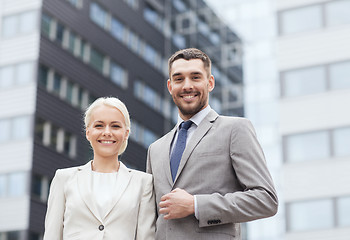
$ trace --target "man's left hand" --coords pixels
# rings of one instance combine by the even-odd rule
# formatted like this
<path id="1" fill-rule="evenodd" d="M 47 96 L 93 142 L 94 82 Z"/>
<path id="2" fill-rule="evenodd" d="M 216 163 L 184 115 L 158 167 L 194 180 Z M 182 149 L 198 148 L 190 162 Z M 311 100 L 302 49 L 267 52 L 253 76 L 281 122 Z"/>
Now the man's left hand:
<path id="1" fill-rule="evenodd" d="M 159 205 L 160 209 L 159 212 L 160 214 L 164 214 L 164 219 L 168 220 L 170 219 L 174 219 L 183 218 L 191 214 L 194 214 L 194 196 L 188 193 L 184 190 L 179 188 L 175 189 L 169 193 L 162 196 Z"/>

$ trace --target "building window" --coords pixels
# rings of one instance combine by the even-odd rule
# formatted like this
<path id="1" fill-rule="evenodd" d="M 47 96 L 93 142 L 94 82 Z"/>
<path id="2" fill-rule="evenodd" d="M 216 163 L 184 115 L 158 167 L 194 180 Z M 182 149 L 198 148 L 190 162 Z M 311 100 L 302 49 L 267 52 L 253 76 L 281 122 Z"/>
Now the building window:
<path id="1" fill-rule="evenodd" d="M 319 200 L 316 200 L 304 202 L 294 202 L 289 204 L 287 210 L 288 216 L 287 214 L 288 230 L 291 231 L 295 231 L 312 230 L 319 229 L 330 228 L 334 227 L 334 220 L 333 203 L 331 199 L 323 199 Z"/>
<path id="2" fill-rule="evenodd" d="M 0 143 L 8 141 L 10 138 L 11 140 L 11 123 L 10 119 L 0 119 Z"/>
<path id="3" fill-rule="evenodd" d="M 41 233 L 31 232 L 30 231 L 29 240 L 42 240 L 43 239 L 43 235 Z"/>
<path id="4" fill-rule="evenodd" d="M 317 67 L 300 69 L 284 72 L 282 76 L 282 88 L 283 86 L 282 92 L 283 96 L 288 97 L 317 93 L 325 91 L 327 86 L 326 83 L 326 78 L 325 69 L 321 66 Z"/>
<path id="5" fill-rule="evenodd" d="M 110 71 L 110 75 L 112 82 L 113 82 L 117 85 L 123 88 L 124 89 L 126 89 L 128 85 L 128 80 L 127 73 L 122 67 L 117 64 L 113 62 L 111 62 Z"/>
<path id="6" fill-rule="evenodd" d="M 173 0 L 172 3 L 175 8 L 180 12 L 185 12 L 188 8 L 186 4 L 185 4 L 183 0 Z"/>
<path id="7" fill-rule="evenodd" d="M 172 40 L 175 45 L 180 49 L 182 49 L 186 47 L 186 40 L 185 36 L 184 36 L 180 34 L 174 34 Z"/>
<path id="8" fill-rule="evenodd" d="M 350 149 L 349 145 L 350 141 L 350 127 L 346 127 L 348 128 L 339 128 L 334 130 L 333 133 L 333 139 L 334 151 L 334 155 L 337 157 L 350 156 Z"/>
<path id="9" fill-rule="evenodd" d="M 343 62 L 332 64 L 329 66 L 330 86 L 331 89 L 339 89 L 350 88 L 350 61 L 345 61 L 347 62 Z"/>
<path id="10" fill-rule="evenodd" d="M 348 0 L 341 0 L 337 1 L 332 1 L 328 3 L 326 3 L 325 8 L 325 13 L 328 27 L 329 26 L 335 26 L 345 24 L 350 24 L 350 11 L 349 13 L 350 5 L 350 1 Z"/>
<path id="11" fill-rule="evenodd" d="M 91 48 L 90 55 L 90 65 L 99 72 L 102 73 L 103 71 L 104 59 L 104 55 L 95 49 L 93 48 Z"/>
<path id="12" fill-rule="evenodd" d="M 75 107 L 79 107 L 79 108 L 84 110 L 88 104 L 89 92 L 78 85 L 69 80 L 65 79 L 65 77 L 55 72 L 54 69 L 50 69 L 44 65 L 40 65 L 39 70 L 38 79 L 39 85 L 49 92 L 51 92 L 57 95 L 68 103 Z"/>
<path id="13" fill-rule="evenodd" d="M 90 18 L 98 25 L 103 28 L 106 28 L 107 26 L 107 17 L 108 15 L 106 11 L 97 4 L 93 2 L 93 3 L 90 4 Z"/>
<path id="14" fill-rule="evenodd" d="M 29 116 L 21 116 L 13 118 L 12 140 L 20 140 L 29 138 L 31 134 L 31 117 Z"/>
<path id="15" fill-rule="evenodd" d="M 52 22 L 52 18 L 49 16 L 43 13 L 41 19 L 41 31 L 46 37 L 50 37 L 51 33 L 52 25 L 51 26 Z"/>
<path id="16" fill-rule="evenodd" d="M 348 197 L 341 197 L 338 199 L 337 200 L 337 211 L 338 221 L 337 221 L 340 227 L 350 226 L 350 196 L 346 196 Z"/>
<path id="17" fill-rule="evenodd" d="M 31 117 L 29 116 L 17 116 L 19 117 L 15 117 L 6 119 L 0 119 L 0 143 L 5 142 L 16 140 L 24 140 L 30 137 L 31 133 Z"/>
<path id="18" fill-rule="evenodd" d="M 76 136 L 68 131 L 55 125 L 48 121 L 38 118 L 37 117 L 35 125 L 35 140 L 40 143 L 41 143 L 45 146 L 50 147 L 59 153 L 63 153 L 68 156 L 72 158 L 76 157 Z"/>
<path id="19" fill-rule="evenodd" d="M 299 134 L 286 136 L 284 140 L 285 148 L 285 157 L 287 162 L 297 162 L 310 160 L 314 160 L 325 159 L 330 157 L 330 148 L 329 133 L 326 131 L 322 131 L 318 132 L 315 132 Z"/>
<path id="20" fill-rule="evenodd" d="M 281 93 L 282 97 L 292 97 L 311 94 L 319 93 L 331 90 L 336 90 L 341 89 L 350 88 L 350 61 L 343 62 L 335 63 L 330 63 L 330 64 L 300 69 L 296 69 L 287 71 L 281 73 Z"/>
<path id="21" fill-rule="evenodd" d="M 350 141 L 350 127 L 343 127 L 334 129 L 315 132 L 304 133 L 284 136 L 283 143 L 284 141 L 284 148 L 285 158 L 287 162 L 296 162 L 312 160 L 317 160 L 326 159 L 332 157 L 341 157 L 350 156 L 350 150 L 348 144 Z"/>
<path id="22" fill-rule="evenodd" d="M 164 29 L 164 20 L 162 16 L 154 9 L 151 6 L 147 5 L 146 5 L 143 12 L 143 15 L 146 21 L 149 22 L 149 23 L 160 31 L 162 32 Z"/>
<path id="23" fill-rule="evenodd" d="M 77 46 L 78 39 L 75 33 L 71 32 L 69 32 L 68 49 L 69 52 L 74 55 L 77 55 L 78 51 L 76 50 L 78 49 Z"/>
<path id="24" fill-rule="evenodd" d="M 112 36 L 113 36 L 120 41 L 123 42 L 125 38 L 126 32 L 125 26 L 120 21 L 115 18 L 112 18 L 111 25 L 111 31 L 110 29 Z"/>
<path id="25" fill-rule="evenodd" d="M 327 27 L 331 27 L 346 24 L 350 24 L 350 16 L 349 12 L 350 6 L 350 0 L 335 0 L 299 8 L 283 11 L 279 13 L 280 25 L 280 34 L 284 35 L 287 34 L 291 34 L 301 32 L 310 31 Z"/>
<path id="26" fill-rule="evenodd" d="M 350 196 L 338 196 L 340 197 L 313 200 L 293 202 L 287 203 L 286 207 L 287 221 L 287 231 L 292 232 L 311 230 L 317 230 L 341 227 L 346 227 L 350 226 L 350 215 L 348 214 L 350 210 Z"/>
<path id="27" fill-rule="evenodd" d="M 51 91 L 59 96 L 60 96 L 62 85 L 62 75 L 58 74 L 59 73 L 54 73 L 52 88 L 52 89 L 49 88 Z"/>
<path id="28" fill-rule="evenodd" d="M 30 11 L 28 12 L 24 12 L 22 13 L 4 17 L 2 23 L 2 36 L 5 38 L 9 38 L 17 36 L 23 34 L 27 34 L 31 33 L 37 29 L 37 12 L 35 11 Z"/>
<path id="29" fill-rule="evenodd" d="M 18 86 L 25 85 L 31 82 L 33 82 L 34 74 L 34 63 L 32 62 L 25 62 L 17 64 L 1 67 L 0 68 L 0 89 L 5 88 L 9 88 L 14 86 Z"/>
<path id="30" fill-rule="evenodd" d="M 98 25 L 108 32 L 113 36 L 120 41 L 131 50 L 135 53 L 142 57 L 143 59 L 162 73 L 164 71 L 163 67 L 163 63 L 162 59 L 161 54 L 148 44 L 144 42 L 144 40 L 137 34 L 130 29 L 126 28 L 125 25 L 108 13 L 106 19 L 111 19 L 111 25 L 102 26 L 101 24 L 96 22 L 97 20 L 91 19 Z M 97 3 L 92 3 L 92 5 L 95 5 L 102 9 Z M 90 15 L 90 19 L 94 17 Z"/>
<path id="31" fill-rule="evenodd" d="M 322 17 L 322 5 L 313 5 L 310 6 L 294 9 L 284 11 L 280 13 L 280 34 L 289 34 L 314 30 L 319 29 L 323 26 Z"/>
<path id="32" fill-rule="evenodd" d="M 68 2 L 73 6 L 79 9 L 83 7 L 83 0 L 65 0 Z"/>
<path id="33" fill-rule="evenodd" d="M 158 138 L 158 136 L 150 130 L 146 128 L 141 124 L 132 120 L 131 123 L 131 133 L 130 138 L 134 141 L 140 144 L 146 148 L 148 148 L 150 144 L 157 140 Z"/>
<path id="34" fill-rule="evenodd" d="M 0 198 L 5 197 L 7 194 L 7 176 L 4 174 L 0 174 Z"/>
<path id="35" fill-rule="evenodd" d="M 162 99 L 162 98 L 155 90 L 148 86 L 144 83 L 140 81 L 135 81 L 134 86 L 134 96 L 140 100 L 153 109 L 162 114 L 166 117 L 169 117 L 170 113 L 170 107 L 165 103 L 166 101 Z"/>
<path id="36" fill-rule="evenodd" d="M 36 174 L 35 173 L 32 177 L 32 183 L 31 188 L 32 196 L 44 202 L 46 202 L 48 198 L 49 192 L 49 187 L 50 183 L 47 177 Z"/>
<path id="37" fill-rule="evenodd" d="M 139 0 L 124 0 L 125 3 L 129 5 L 132 9 L 137 10 L 139 5 Z"/>
<path id="38" fill-rule="evenodd" d="M 27 194 L 27 173 L 25 172 L 13 172 L 9 173 L 4 173 L 0 174 L 0 197 L 21 197 Z"/>

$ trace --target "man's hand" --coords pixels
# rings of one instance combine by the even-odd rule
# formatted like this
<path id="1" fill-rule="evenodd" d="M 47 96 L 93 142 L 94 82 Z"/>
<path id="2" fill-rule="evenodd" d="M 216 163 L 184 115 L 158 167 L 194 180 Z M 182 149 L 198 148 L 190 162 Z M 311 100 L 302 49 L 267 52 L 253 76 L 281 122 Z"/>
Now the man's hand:
<path id="1" fill-rule="evenodd" d="M 194 214 L 194 196 L 188 193 L 184 190 L 179 188 L 177 188 L 170 192 L 171 193 L 166 194 L 161 197 L 161 201 L 159 204 L 160 209 L 159 212 L 160 214 L 164 214 L 164 219 L 169 220 L 167 219 L 172 219 L 183 218 L 191 214 Z"/>

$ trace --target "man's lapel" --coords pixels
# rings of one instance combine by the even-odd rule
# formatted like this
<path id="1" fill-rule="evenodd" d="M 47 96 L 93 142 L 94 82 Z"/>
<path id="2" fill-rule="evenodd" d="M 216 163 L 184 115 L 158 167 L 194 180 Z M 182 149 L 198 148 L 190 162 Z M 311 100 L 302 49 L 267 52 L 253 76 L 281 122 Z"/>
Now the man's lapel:
<path id="1" fill-rule="evenodd" d="M 99 212 L 95 202 L 94 199 L 95 199 L 92 195 L 92 184 L 91 180 L 92 176 L 91 169 L 91 161 L 88 162 L 88 163 L 78 168 L 77 181 L 78 181 L 79 191 L 82 198 L 88 208 L 95 217 L 102 223 L 102 219 Z"/>
<path id="2" fill-rule="evenodd" d="M 170 185 L 173 186 L 173 182 L 171 173 L 170 164 L 170 147 L 177 129 L 177 125 L 165 136 L 164 143 L 164 150 L 160 155 L 161 158 L 163 163 L 163 168 L 167 177 L 167 179 Z"/>
<path id="3" fill-rule="evenodd" d="M 213 110 L 211 110 L 198 126 L 187 145 L 183 153 L 179 167 L 177 173 L 174 183 L 175 183 L 182 171 L 191 154 L 195 148 L 199 143 L 201 140 L 211 128 L 213 124 L 213 123 L 219 115 Z M 170 175 L 171 177 L 171 172 Z"/>

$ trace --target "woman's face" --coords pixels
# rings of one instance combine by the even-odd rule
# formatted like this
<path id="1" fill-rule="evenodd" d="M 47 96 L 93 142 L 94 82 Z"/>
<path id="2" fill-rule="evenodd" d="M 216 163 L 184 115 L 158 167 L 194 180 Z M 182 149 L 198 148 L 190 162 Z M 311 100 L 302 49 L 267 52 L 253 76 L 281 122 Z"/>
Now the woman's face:
<path id="1" fill-rule="evenodd" d="M 90 121 L 89 125 L 86 130 L 86 137 L 90 143 L 93 149 L 94 153 L 94 158 L 117 158 L 119 150 L 123 142 L 127 139 L 129 132 L 126 128 L 124 117 L 122 113 L 116 108 L 104 105 L 101 105 L 92 110 L 91 115 Z"/>

